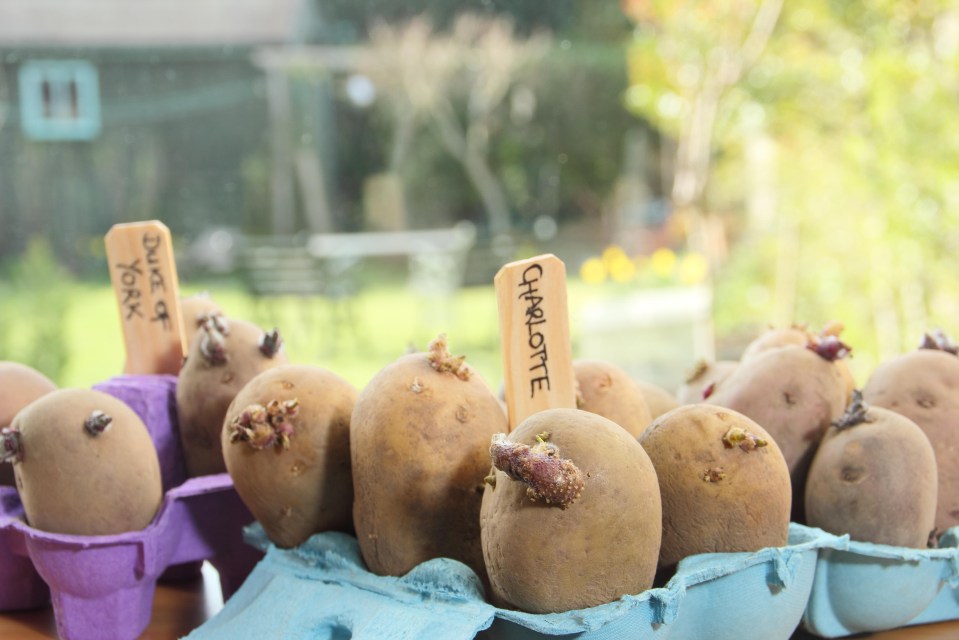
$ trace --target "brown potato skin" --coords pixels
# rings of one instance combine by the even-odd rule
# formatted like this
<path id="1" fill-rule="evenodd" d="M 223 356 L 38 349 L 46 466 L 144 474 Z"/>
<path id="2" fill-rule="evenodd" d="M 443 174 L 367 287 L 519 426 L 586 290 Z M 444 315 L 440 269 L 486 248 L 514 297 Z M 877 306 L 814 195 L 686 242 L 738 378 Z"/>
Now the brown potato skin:
<path id="1" fill-rule="evenodd" d="M 24 364 L 8 361 L 0 361 L 0 429 L 10 426 L 16 414 L 25 407 L 38 398 L 57 389 L 56 384 L 40 372 Z M 0 486 L 15 486 L 15 479 L 12 465 L 0 464 Z"/>
<path id="2" fill-rule="evenodd" d="M 359 545 L 368 569 L 380 575 L 403 575 L 418 564 L 436 557 L 449 557 L 467 564 L 485 581 L 480 536 L 479 515 L 484 479 L 490 472 L 489 446 L 493 434 L 508 431 L 506 416 L 489 387 L 474 370 L 468 380 L 434 370 L 424 352 L 403 356 L 380 371 L 359 394 L 351 420 L 351 448 L 355 497 L 353 515 Z"/>
<path id="3" fill-rule="evenodd" d="M 683 406 L 662 416 L 649 427 L 640 440 L 657 471 L 662 498 L 663 522 L 662 546 L 659 559 L 660 569 L 671 570 L 683 558 L 697 553 L 754 551 L 767 547 L 784 546 L 787 542 L 792 500 L 789 470 L 778 446 L 765 430 L 746 416 L 723 407 L 702 404 Z M 731 427 L 740 427 L 766 441 L 767 445 L 747 451 L 737 446 L 727 447 L 722 439 Z M 721 471 L 726 477 L 710 482 L 703 478 L 710 469 Z"/>
<path id="4" fill-rule="evenodd" d="M 537 434 L 549 432 L 549 442 L 558 447 L 560 457 L 570 459 L 587 476 L 581 496 L 564 509 L 527 498 L 525 483 L 512 480 L 502 471 L 495 471 L 495 486 L 486 486 L 481 514 L 483 551 L 490 578 L 493 601 L 533 613 L 563 612 L 611 602 L 626 594 L 638 594 L 652 586 L 660 547 L 662 514 L 661 502 L 655 469 L 637 440 L 604 416 L 574 409 L 551 409 L 533 414 L 516 427 L 507 440 L 534 446 Z"/>
<path id="5" fill-rule="evenodd" d="M 703 362 L 696 366 L 696 375 L 689 376 L 676 392 L 676 397 L 679 405 L 695 404 L 704 401 L 704 391 L 710 384 L 717 385 L 734 371 L 739 365 L 739 361 L 722 360 L 714 362 Z"/>
<path id="6" fill-rule="evenodd" d="M 194 340 L 179 375 L 176 392 L 179 428 L 188 476 L 192 477 L 225 472 L 226 468 L 223 458 L 220 435 L 228 407 L 239 391 L 256 375 L 271 368 L 287 363 L 287 357 L 282 350 L 269 359 L 259 351 L 259 342 L 264 333 L 263 329 L 247 321 L 228 319 L 230 333 L 225 339 L 227 362 L 221 365 L 210 364 L 200 352 L 201 340 Z"/>
<path id="7" fill-rule="evenodd" d="M 707 403 L 729 408 L 745 415 L 763 427 L 776 442 L 788 465 L 793 485 L 793 520 L 804 523 L 803 514 L 806 476 L 817 446 L 832 422 L 843 415 L 846 404 L 846 387 L 839 368 L 813 351 L 802 346 L 792 345 L 763 351 L 743 363 L 727 378 L 717 385 L 716 391 L 708 398 Z"/>
<path id="8" fill-rule="evenodd" d="M 818 449 L 809 472 L 805 497 L 807 524 L 839 535 L 848 534 L 854 540 L 904 547 L 926 548 L 935 524 L 937 496 L 937 476 L 935 454 L 927 437 L 914 422 L 895 412 L 878 407 L 869 407 L 866 412 L 866 421 L 846 429 L 830 428 Z"/>
<path id="9" fill-rule="evenodd" d="M 221 436 L 226 466 L 240 497 L 263 527 L 270 540 L 279 547 L 290 548 L 305 542 L 312 534 L 331 530 L 352 532 L 352 511 L 353 497 L 350 449 L 350 418 L 358 392 L 350 383 L 333 373 L 318 367 L 306 365 L 282 365 L 261 373 L 248 382 L 235 398 L 228 409 Z M 298 414 L 290 419 L 295 431 L 288 449 L 256 450 L 244 442 L 231 443 L 229 425 L 250 404 L 267 405 L 272 399 L 281 402 L 298 399 Z"/>
<path id="10" fill-rule="evenodd" d="M 817 335 L 803 328 L 794 326 L 786 328 L 771 328 L 752 341 L 744 350 L 739 361 L 746 361 L 768 350 L 789 346 L 797 346 L 804 347 L 810 339 L 816 339 Z M 846 360 L 840 359 L 834 362 L 842 377 L 845 386 L 847 404 L 851 401 L 853 392 L 857 387 L 855 378 Z"/>
<path id="11" fill-rule="evenodd" d="M 101 392 L 87 389 L 61 389 L 45 395 L 17 414 L 11 426 L 21 432 L 24 460 L 14 465 L 18 489 L 29 524 L 34 528 L 49 532 L 80 535 L 105 535 L 141 530 L 153 521 L 162 499 L 161 478 L 157 454 L 146 427 L 134 411 L 121 401 Z M 108 430 L 95 437 L 88 435 L 83 423 L 95 409 L 112 416 L 113 421 Z"/>
<path id="12" fill-rule="evenodd" d="M 637 380 L 636 382 L 642 393 L 650 412 L 650 421 L 654 420 L 664 414 L 679 406 L 677 399 L 668 391 L 657 385 Z"/>
<path id="13" fill-rule="evenodd" d="M 574 373 L 579 393 L 577 400 L 578 408 L 605 417 L 619 425 L 632 435 L 637 438 L 652 420 L 644 395 L 638 384 L 622 369 L 608 362 L 580 359 L 573 362 Z"/>
<path id="14" fill-rule="evenodd" d="M 937 461 L 939 494 L 935 527 L 939 533 L 959 524 L 959 414 L 959 401 L 955 398 L 959 385 L 959 358 L 946 352 L 928 349 L 921 349 L 889 360 L 879 365 L 870 377 L 863 389 L 863 399 L 870 405 L 889 409 L 907 417 L 921 428 L 932 444 Z"/>
<path id="15" fill-rule="evenodd" d="M 759 335 L 745 347 L 739 361 L 745 361 L 767 350 L 779 348 L 786 346 L 805 346 L 813 334 L 804 328 L 794 326 L 790 327 L 770 328 Z"/>

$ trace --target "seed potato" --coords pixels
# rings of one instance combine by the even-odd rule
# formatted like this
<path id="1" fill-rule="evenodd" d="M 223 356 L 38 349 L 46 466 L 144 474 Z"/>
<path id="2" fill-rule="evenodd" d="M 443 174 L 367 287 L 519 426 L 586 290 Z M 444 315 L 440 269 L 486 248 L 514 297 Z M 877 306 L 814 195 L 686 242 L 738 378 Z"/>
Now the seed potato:
<path id="1" fill-rule="evenodd" d="M 754 421 L 736 411 L 713 405 L 701 404 L 680 407 L 660 417 L 646 431 L 640 439 L 656 470 L 662 497 L 663 519 L 662 546 L 659 561 L 661 570 L 670 571 L 683 558 L 698 553 L 755 551 L 762 548 L 783 546 L 787 543 L 792 499 L 789 471 L 785 460 L 774 439 Z"/>
<path id="2" fill-rule="evenodd" d="M 633 436 L 613 422 L 597 414 L 575 409 L 553 409 L 533 414 L 493 445 L 495 469 L 493 484 L 486 487 L 482 507 L 482 534 L 483 552 L 490 579 L 492 599 L 498 604 L 534 613 L 562 612 L 611 602 L 626 594 L 638 594 L 652 586 L 661 540 L 662 512 L 656 473 L 646 453 Z M 503 469 L 520 478 L 526 469 L 533 469 L 529 482 L 513 479 Z M 543 474 L 535 469 L 558 467 L 556 473 Z M 569 461 L 578 470 L 574 474 L 563 461 Z"/>
<path id="3" fill-rule="evenodd" d="M 574 360 L 573 365 L 577 388 L 577 408 L 603 416 L 619 425 L 635 437 L 639 436 L 651 421 L 651 415 L 641 388 L 623 369 L 607 362 L 591 360 Z"/>
<path id="4" fill-rule="evenodd" d="M 693 404 L 702 402 L 708 398 L 714 390 L 716 385 L 720 383 L 734 371 L 739 365 L 739 361 L 724 360 L 713 362 L 705 360 L 699 360 L 687 374 L 683 384 L 679 388 L 675 394 L 679 405 Z"/>
<path id="5" fill-rule="evenodd" d="M 221 434 L 225 462 L 238 494 L 277 546 L 289 548 L 301 544 L 314 533 L 331 530 L 352 532 L 352 508 L 353 498 L 350 447 L 350 419 L 357 393 L 353 386 L 335 374 L 319 367 L 303 365 L 281 365 L 260 373 L 247 383 L 229 406 Z"/>
<path id="6" fill-rule="evenodd" d="M 879 365 L 869 378 L 863 390 L 863 399 L 868 405 L 889 409 L 907 417 L 920 427 L 932 444 L 936 456 L 938 476 L 938 502 L 935 528 L 939 534 L 959 523 L 959 450 L 959 357 L 945 349 L 923 348 L 891 359 Z"/>
<path id="7" fill-rule="evenodd" d="M 708 403 L 732 409 L 747 416 L 763 428 L 777 444 L 789 468 L 793 486 L 793 520 L 804 523 L 803 506 L 806 475 L 817 446 L 832 422 L 842 416 L 846 403 L 846 387 L 841 373 L 832 361 L 819 355 L 815 350 L 802 346 L 790 345 L 765 351 L 745 361 L 727 378 L 716 386 L 716 390 L 708 399 Z"/>
<path id="8" fill-rule="evenodd" d="M 488 384 L 460 358 L 449 355 L 444 336 L 431 343 L 429 352 L 404 355 L 380 371 L 359 394 L 352 416 L 350 429 L 354 492 L 354 523 L 362 555 L 370 571 L 382 575 L 404 575 L 416 565 L 432 558 L 449 557 L 468 564 L 481 578 L 485 578 L 480 539 L 479 512 L 485 478 L 490 468 L 488 449 L 492 434 L 508 430 L 506 416 Z"/>
<path id="9" fill-rule="evenodd" d="M 266 333 L 259 327 L 246 321 L 226 318 L 222 316 L 208 316 L 192 344 L 178 378 L 176 393 L 179 429 L 188 475 L 192 477 L 225 472 L 226 468 L 221 447 L 221 432 L 228 407 L 240 390 L 256 375 L 275 366 L 288 363 L 286 356 L 280 348 L 281 342 L 277 332 Z"/>
<path id="10" fill-rule="evenodd" d="M 141 530 L 151 523 L 163 498 L 157 454 L 147 429 L 136 413 L 121 401 L 101 392 L 87 389 L 61 389 L 45 395 L 18 413 L 11 428 L 19 434 L 22 459 L 14 464 L 17 485 L 28 522 L 32 527 L 48 532 L 82 535 L 104 535 Z"/>
<path id="11" fill-rule="evenodd" d="M 867 405 L 858 394 L 844 416 L 830 428 L 820 445 L 810 468 L 805 497 L 807 524 L 839 535 L 848 534 L 854 540 L 897 546 L 925 548 L 935 525 L 937 494 L 937 467 L 933 447 L 924 433 L 913 421 L 890 410 Z"/>

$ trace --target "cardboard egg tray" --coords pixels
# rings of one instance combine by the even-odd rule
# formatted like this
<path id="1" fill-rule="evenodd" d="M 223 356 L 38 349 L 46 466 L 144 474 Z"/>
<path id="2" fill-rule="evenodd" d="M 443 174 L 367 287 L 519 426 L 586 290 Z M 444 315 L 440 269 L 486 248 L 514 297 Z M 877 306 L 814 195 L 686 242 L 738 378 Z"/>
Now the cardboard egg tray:
<path id="1" fill-rule="evenodd" d="M 258 524 L 247 529 L 250 542 L 266 550 L 266 556 L 220 613 L 187 637 L 191 640 L 224 640 L 239 637 L 281 637 L 293 640 L 321 637 L 351 637 L 357 640 L 380 638 L 472 638 L 529 640 L 559 636 L 595 640 L 607 639 L 738 640 L 753 638 L 765 640 L 788 639 L 800 622 L 810 594 L 820 549 L 844 546 L 846 539 L 805 527 L 791 526 L 789 546 L 750 553 L 703 554 L 685 559 L 667 585 L 600 606 L 556 614 L 534 615 L 495 607 L 484 600 L 480 579 L 464 564 L 444 558 L 424 562 L 402 577 L 376 576 L 365 569 L 355 537 L 339 533 L 318 534 L 296 549 L 284 550 L 269 544 Z"/>
<path id="2" fill-rule="evenodd" d="M 26 525 L 22 507 L 14 487 L 0 487 L 0 610 L 7 611 L 42 606 L 52 599 L 59 636 L 66 639 L 102 638 L 106 629 L 113 638 L 136 638 L 149 624 L 156 581 L 164 575 L 196 575 L 203 560 L 208 560 L 218 570 L 225 599 L 236 590 L 263 554 L 243 541 L 242 530 L 253 518 L 234 490 L 228 473 L 186 479 L 176 425 L 175 376 L 163 375 L 116 377 L 94 387 L 128 403 L 145 422 L 157 449 L 165 494 L 154 521 L 142 531 L 100 536 L 82 536 L 46 533 Z"/>
<path id="3" fill-rule="evenodd" d="M 938 549 L 916 549 L 851 541 L 845 547 L 821 549 L 810 600 L 802 620 L 805 628 L 816 635 L 827 638 L 842 637 L 859 633 L 885 630 L 909 625 L 959 619 L 959 526 L 943 534 Z"/>
<path id="4" fill-rule="evenodd" d="M 189 635 L 189 640 L 225 640 L 247 633 L 257 637 L 273 634 L 297 640 L 319 637 L 476 638 L 488 640 L 537 640 L 560 636 L 584 640 L 653 639 L 788 640 L 801 622 L 809 632 L 826 638 L 959 618 L 959 528 L 943 536 L 940 549 L 922 550 L 862 543 L 793 523 L 788 546 L 749 553 L 702 554 L 685 559 L 667 585 L 597 607 L 554 614 L 539 615 L 498 608 L 485 601 L 480 579 L 464 564 L 443 558 L 423 563 L 401 578 L 375 575 L 366 570 L 355 537 L 340 533 L 317 534 L 298 548 L 283 550 L 271 545 L 257 523 L 247 529 L 247 540 L 267 554 L 223 611 Z"/>

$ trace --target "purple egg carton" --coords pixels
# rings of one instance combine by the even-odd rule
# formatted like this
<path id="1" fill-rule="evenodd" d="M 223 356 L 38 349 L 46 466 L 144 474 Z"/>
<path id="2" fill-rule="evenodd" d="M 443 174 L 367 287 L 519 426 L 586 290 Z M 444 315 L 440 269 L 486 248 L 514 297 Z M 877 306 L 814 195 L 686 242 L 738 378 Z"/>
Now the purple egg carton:
<path id="1" fill-rule="evenodd" d="M 218 570 L 225 599 L 237 589 L 263 554 L 243 542 L 243 527 L 254 519 L 235 491 L 227 473 L 187 479 L 176 424 L 175 376 L 120 376 L 93 387 L 125 401 L 145 421 L 158 452 L 165 496 L 156 517 L 146 529 L 116 535 L 84 536 L 48 533 L 27 526 L 20 501 L 14 487 L 0 487 L 0 611 L 39 607 L 52 600 L 59 636 L 73 640 L 101 638 L 106 628 L 114 638 L 136 638 L 149 624 L 157 579 L 165 577 L 197 575 L 201 561 L 208 560 Z"/>

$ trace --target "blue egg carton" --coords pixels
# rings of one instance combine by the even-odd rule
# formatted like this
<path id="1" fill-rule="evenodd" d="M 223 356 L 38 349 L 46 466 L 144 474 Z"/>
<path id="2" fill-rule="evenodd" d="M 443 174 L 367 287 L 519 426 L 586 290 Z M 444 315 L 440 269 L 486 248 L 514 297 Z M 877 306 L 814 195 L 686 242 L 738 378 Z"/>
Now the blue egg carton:
<path id="1" fill-rule="evenodd" d="M 959 619 L 959 577 L 959 568 L 955 568 L 948 573 L 945 583 L 931 603 L 917 616 L 909 621 L 908 625 L 931 623 Z M 952 548 L 959 557 L 959 527 L 954 527 L 946 532 L 940 539 L 939 543 L 941 548 Z M 954 568 L 959 560 L 953 559 Z"/>
<path id="2" fill-rule="evenodd" d="M 844 547 L 826 547 L 820 550 L 819 560 L 809 601 L 803 620 L 804 627 L 813 634 L 826 638 L 836 638 L 860 633 L 886 630 L 909 625 L 959 619 L 959 527 L 950 530 L 941 537 L 939 549 L 917 549 L 851 541 Z"/>
<path id="3" fill-rule="evenodd" d="M 190 640 L 225 640 L 240 637 L 281 637 L 291 640 L 350 637 L 356 640 L 390 638 L 469 638 L 529 640 L 556 637 L 588 639 L 750 640 L 787 640 L 799 624 L 812 588 L 818 555 L 821 549 L 845 547 L 849 539 L 791 524 L 789 545 L 750 553 L 703 554 L 684 559 L 667 585 L 596 607 L 553 614 L 532 614 L 494 607 L 485 600 L 480 579 L 465 564 L 443 557 L 420 564 L 403 577 L 383 577 L 366 570 L 355 537 L 333 532 L 315 535 L 295 549 L 279 549 L 268 542 L 260 525 L 254 524 L 246 530 L 247 540 L 267 553 L 222 611 L 188 636 Z"/>

